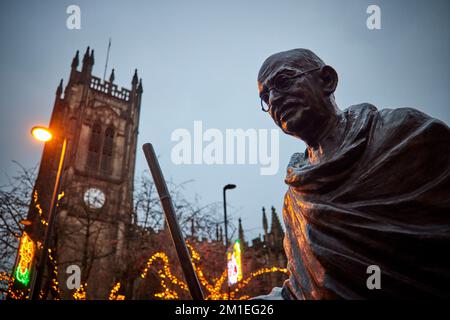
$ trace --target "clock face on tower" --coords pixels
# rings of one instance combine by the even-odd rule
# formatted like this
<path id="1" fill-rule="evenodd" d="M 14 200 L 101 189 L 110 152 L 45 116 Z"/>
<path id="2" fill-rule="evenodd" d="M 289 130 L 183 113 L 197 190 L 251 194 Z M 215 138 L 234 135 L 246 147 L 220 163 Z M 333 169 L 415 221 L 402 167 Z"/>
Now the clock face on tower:
<path id="1" fill-rule="evenodd" d="M 98 209 L 102 208 L 105 202 L 105 195 L 100 189 L 94 188 L 89 188 L 84 194 L 84 201 L 87 206 L 91 209 Z"/>

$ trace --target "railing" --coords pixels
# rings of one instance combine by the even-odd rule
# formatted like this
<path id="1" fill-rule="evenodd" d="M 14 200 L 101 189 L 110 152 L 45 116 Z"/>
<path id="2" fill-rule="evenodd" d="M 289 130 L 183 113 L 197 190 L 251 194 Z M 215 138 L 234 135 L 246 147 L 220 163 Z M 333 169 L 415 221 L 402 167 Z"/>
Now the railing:
<path id="1" fill-rule="evenodd" d="M 102 81 L 101 79 L 94 76 L 91 76 L 90 84 L 90 88 L 96 91 L 104 93 L 124 101 L 129 101 L 130 95 L 130 90 L 128 90 L 124 88 L 120 88 L 115 84 L 106 81 Z"/>

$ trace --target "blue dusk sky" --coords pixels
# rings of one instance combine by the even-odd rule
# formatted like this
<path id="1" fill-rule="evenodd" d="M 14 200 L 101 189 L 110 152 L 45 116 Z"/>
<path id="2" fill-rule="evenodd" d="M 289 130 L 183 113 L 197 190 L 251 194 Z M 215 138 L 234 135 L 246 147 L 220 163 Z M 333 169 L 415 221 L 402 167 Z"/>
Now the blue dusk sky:
<path id="1" fill-rule="evenodd" d="M 107 74 L 115 67 L 116 84 L 130 89 L 133 72 L 136 67 L 144 85 L 140 125 L 136 174 L 140 173 L 147 167 L 140 146 L 147 141 L 155 145 L 166 178 L 181 182 L 193 179 L 185 188 L 189 198 L 200 194 L 202 203 L 222 201 L 222 185 L 234 182 L 238 187 L 228 193 L 229 210 L 235 225 L 241 216 L 248 241 L 262 232 L 261 207 L 274 206 L 280 215 L 286 186 L 284 182 L 285 169 L 291 154 L 305 149 L 304 143 L 280 132 L 279 170 L 276 175 L 262 176 L 258 165 L 175 165 L 169 156 L 175 144 L 170 138 L 173 131 L 182 127 L 193 133 L 194 121 L 202 120 L 204 130 L 215 127 L 223 132 L 227 129 L 277 129 L 268 115 L 260 111 L 256 80 L 260 65 L 269 54 L 294 48 L 309 48 L 337 70 L 340 79 L 335 97 L 341 110 L 353 104 L 368 102 L 380 108 L 414 107 L 449 124 L 450 120 L 449 101 L 450 76 L 449 51 L 450 1 L 359 1 L 353 0 L 331 1 L 234 1 L 76 1 L 37 1 L 7 0 L 1 2 L 0 19 L 1 64 L 0 81 L 1 132 L 0 183 L 4 183 L 18 169 L 11 160 L 16 160 L 27 168 L 39 163 L 42 146 L 32 140 L 28 130 L 36 123 L 47 124 L 53 107 L 55 89 L 61 77 L 67 83 L 72 58 L 77 49 L 83 54 L 87 46 L 95 49 L 94 75 L 103 77 L 108 39 L 113 38 Z M 66 27 L 67 7 L 73 4 L 81 8 L 81 30 L 71 30 Z M 381 30 L 368 30 L 366 9 L 373 3 L 381 8 Z"/>

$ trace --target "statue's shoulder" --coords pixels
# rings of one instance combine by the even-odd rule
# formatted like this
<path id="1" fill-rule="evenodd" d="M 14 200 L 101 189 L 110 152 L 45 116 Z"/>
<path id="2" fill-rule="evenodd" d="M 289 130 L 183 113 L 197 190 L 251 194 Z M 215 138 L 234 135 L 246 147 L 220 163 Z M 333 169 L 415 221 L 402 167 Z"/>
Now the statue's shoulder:
<path id="1" fill-rule="evenodd" d="M 362 103 L 360 104 L 352 105 L 347 108 L 343 110 L 344 115 L 347 120 L 352 126 L 356 125 L 356 127 L 365 126 L 372 121 L 369 120 L 376 117 L 379 111 L 375 106 L 369 103 Z"/>
<path id="2" fill-rule="evenodd" d="M 344 112 L 349 113 L 360 114 L 358 113 L 376 112 L 378 111 L 377 107 L 372 104 L 368 103 L 362 103 L 358 104 L 352 105 L 345 109 Z"/>
<path id="3" fill-rule="evenodd" d="M 344 110 L 348 118 L 358 119 L 365 118 L 372 116 L 374 117 L 377 123 L 377 127 L 384 129 L 403 127 L 401 126 L 416 127 L 426 124 L 435 127 L 441 127 L 449 129 L 447 125 L 441 120 L 434 118 L 419 110 L 411 107 L 390 108 L 380 109 L 369 103 L 360 103 L 362 104 L 353 105 Z"/>
<path id="4" fill-rule="evenodd" d="M 420 127 L 425 126 L 430 129 L 438 129 L 443 130 L 449 133 L 449 127 L 442 121 L 438 119 L 434 118 L 427 114 L 417 109 L 410 107 L 402 107 L 398 108 L 389 109 L 389 108 L 380 110 L 379 113 L 380 119 L 384 126 L 385 127 L 397 127 L 406 126 L 410 128 L 416 128 Z"/>
<path id="5" fill-rule="evenodd" d="M 388 108 L 380 110 L 379 112 L 382 118 L 392 120 L 401 120 L 405 121 L 406 120 L 427 121 L 433 118 L 431 117 L 423 112 L 422 112 L 417 109 L 410 107 L 400 107 L 398 108 Z"/>

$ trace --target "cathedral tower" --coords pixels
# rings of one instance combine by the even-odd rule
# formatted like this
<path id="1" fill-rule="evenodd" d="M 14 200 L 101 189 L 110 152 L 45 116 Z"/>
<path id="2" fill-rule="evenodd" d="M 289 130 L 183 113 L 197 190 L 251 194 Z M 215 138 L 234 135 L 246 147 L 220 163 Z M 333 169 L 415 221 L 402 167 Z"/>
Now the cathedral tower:
<path id="1" fill-rule="evenodd" d="M 114 68 L 108 81 L 104 81 L 92 74 L 94 62 L 94 51 L 88 47 L 82 59 L 81 71 L 79 69 L 79 52 L 73 59 L 69 78 L 63 94 L 62 81 L 58 87 L 49 128 L 56 133 L 56 139 L 45 146 L 30 208 L 29 219 L 34 222 L 28 229 L 35 241 L 40 242 L 45 228 L 45 221 L 49 206 L 49 188 L 54 182 L 63 137 L 68 141 L 61 183 L 61 199 L 58 204 L 56 221 L 53 231 L 53 257 L 58 263 L 58 280 L 62 298 L 70 298 L 75 290 L 67 288 L 67 267 L 73 265 L 78 266 L 81 271 L 81 283 L 88 283 L 87 292 L 90 299 L 105 299 L 117 279 L 115 275 L 120 274 L 125 247 L 128 227 L 133 216 L 133 186 L 139 118 L 142 92 L 142 83 L 135 70 L 131 83 L 131 90 L 118 87 L 114 82 Z M 47 272 L 47 279 L 52 272 Z"/>

